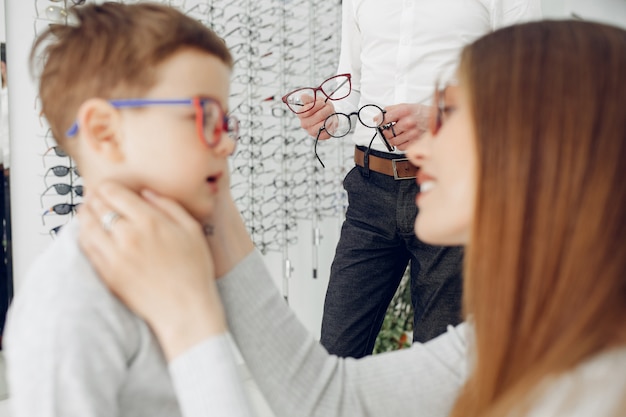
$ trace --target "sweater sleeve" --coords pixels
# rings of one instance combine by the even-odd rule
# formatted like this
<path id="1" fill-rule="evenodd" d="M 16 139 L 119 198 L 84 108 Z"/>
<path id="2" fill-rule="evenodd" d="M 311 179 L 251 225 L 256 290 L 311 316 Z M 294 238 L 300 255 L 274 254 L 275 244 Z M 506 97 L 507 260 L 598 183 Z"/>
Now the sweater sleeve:
<path id="1" fill-rule="evenodd" d="M 255 251 L 218 282 L 229 322 L 229 327 L 253 377 L 270 406 L 278 417 L 309 416 L 384 416 L 410 414 L 414 416 L 442 417 L 447 416 L 466 377 L 466 325 L 448 329 L 447 333 L 425 344 L 415 344 L 412 348 L 359 359 L 343 359 L 330 355 L 306 330 L 279 294 L 259 253 Z"/>
<path id="2" fill-rule="evenodd" d="M 183 416 L 188 417 L 198 416 L 227 417 L 253 417 L 250 405 L 237 370 L 235 359 L 226 334 L 206 340 L 172 361 L 169 366 L 174 386 Z"/>

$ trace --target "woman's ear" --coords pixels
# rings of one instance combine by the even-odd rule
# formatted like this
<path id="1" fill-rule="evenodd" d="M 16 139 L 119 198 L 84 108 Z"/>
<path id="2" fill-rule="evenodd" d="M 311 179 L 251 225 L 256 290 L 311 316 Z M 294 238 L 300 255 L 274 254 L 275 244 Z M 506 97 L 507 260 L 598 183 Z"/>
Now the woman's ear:
<path id="1" fill-rule="evenodd" d="M 119 112 L 108 101 L 98 98 L 92 98 L 85 101 L 79 108 L 77 116 L 77 122 L 80 127 L 79 133 L 82 143 L 91 148 L 92 151 L 114 162 L 118 162 L 123 160 L 123 155 L 121 143 L 121 120 Z"/>

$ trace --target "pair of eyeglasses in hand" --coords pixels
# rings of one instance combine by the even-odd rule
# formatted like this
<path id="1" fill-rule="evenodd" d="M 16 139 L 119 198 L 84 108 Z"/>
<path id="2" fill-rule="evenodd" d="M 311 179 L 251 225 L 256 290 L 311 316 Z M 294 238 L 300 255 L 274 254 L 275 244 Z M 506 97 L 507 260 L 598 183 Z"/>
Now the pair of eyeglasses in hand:
<path id="1" fill-rule="evenodd" d="M 337 112 L 330 115 L 326 118 L 322 126 L 318 131 L 314 147 L 314 152 L 317 159 L 324 168 L 325 166 L 317 152 L 317 147 L 321 133 L 325 130 L 332 138 L 340 138 L 346 136 L 352 131 L 353 125 L 352 117 L 356 116 L 359 122 L 366 127 L 376 129 L 372 141 L 374 140 L 380 129 L 384 124 L 386 111 L 377 105 L 372 104 L 368 104 L 363 106 L 357 111 L 348 114 Z M 388 148 L 390 147 L 382 133 L 380 135 Z M 379 123 L 374 121 L 379 119 Z"/>
<path id="2" fill-rule="evenodd" d="M 300 88 L 290 92 L 283 96 L 282 100 L 293 113 L 300 114 L 310 110 L 314 107 L 318 91 L 325 97 L 324 103 L 330 100 L 334 101 L 342 99 L 348 96 L 351 92 L 351 74 L 341 74 L 329 78 L 325 80 L 317 87 L 310 87 Z"/>

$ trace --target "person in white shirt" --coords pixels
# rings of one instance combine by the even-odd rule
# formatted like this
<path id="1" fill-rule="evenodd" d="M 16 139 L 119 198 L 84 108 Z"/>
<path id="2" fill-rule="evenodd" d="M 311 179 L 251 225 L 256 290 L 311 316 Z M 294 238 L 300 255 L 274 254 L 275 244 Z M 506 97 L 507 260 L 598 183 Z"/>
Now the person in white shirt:
<path id="1" fill-rule="evenodd" d="M 299 322 L 274 285 L 261 256 L 255 249 L 231 196 L 225 191 L 214 211 L 212 234 L 205 240 L 201 226 L 171 200 L 146 191 L 140 195 L 112 182 L 91 190 L 80 213 L 80 244 L 108 286 L 155 330 L 170 360 L 170 371 L 179 386 L 185 386 L 179 399 L 188 406 L 186 417 L 227 416 L 238 409 L 219 408 L 217 400 L 234 387 L 218 383 L 228 377 L 212 367 L 224 346 L 224 308 L 229 328 L 257 384 L 277 417 L 311 416 L 522 417 L 623 417 L 626 409 L 626 188 L 622 163 L 626 158 L 626 86 L 622 74 L 626 63 L 626 30 L 580 21 L 545 21 L 507 27 L 485 36 L 464 49 L 456 79 L 437 88 L 428 132 L 407 149 L 407 156 L 420 170 L 416 234 L 431 244 L 467 245 L 464 273 L 464 299 L 467 322 L 426 343 L 415 343 L 411 348 L 356 360 L 328 354 Z M 120 219 L 106 232 L 100 220 L 111 212 L 120 213 Z M 208 247 L 212 257 L 191 257 L 189 247 Z"/>
<path id="2" fill-rule="evenodd" d="M 389 304 L 409 263 L 413 312 L 413 340 L 424 342 L 445 331 L 447 325 L 461 321 L 461 277 L 462 249 L 458 247 L 434 246 L 423 243 L 411 231 L 417 211 L 413 200 L 419 188 L 413 179 L 417 170 L 405 159 L 404 150 L 426 130 L 432 87 L 438 77 L 449 76 L 455 65 L 461 48 L 486 33 L 510 24 L 540 18 L 540 0 L 441 0 L 435 1 L 391 0 L 384 3 L 374 0 L 344 0 L 342 4 L 342 40 L 338 74 L 351 74 L 351 84 L 347 83 L 334 95 L 345 99 L 329 100 L 318 92 L 316 102 L 297 112 L 303 126 L 311 136 L 328 139 L 333 127 L 324 126 L 325 119 L 335 112 L 350 114 L 366 106 L 359 116 L 365 124 L 354 119 L 355 166 L 343 180 L 349 203 L 332 266 L 325 300 L 320 342 L 333 354 L 358 358 L 371 353 Z M 291 100 L 311 102 L 313 98 L 294 95 Z M 390 147 L 384 145 L 383 134 Z M 372 129 L 379 124 L 382 130 Z"/>

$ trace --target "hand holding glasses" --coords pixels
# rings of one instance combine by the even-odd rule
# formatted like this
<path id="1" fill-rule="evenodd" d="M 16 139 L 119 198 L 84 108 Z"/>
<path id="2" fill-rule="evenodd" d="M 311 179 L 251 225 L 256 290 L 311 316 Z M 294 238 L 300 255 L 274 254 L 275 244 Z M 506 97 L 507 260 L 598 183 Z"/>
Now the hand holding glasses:
<path id="1" fill-rule="evenodd" d="M 386 111 L 378 106 L 373 104 L 369 104 L 361 107 L 358 111 L 347 114 L 338 112 L 332 114 L 325 119 L 324 123 L 319 130 L 315 140 L 314 151 L 317 159 L 325 169 L 325 166 L 317 152 L 317 146 L 322 132 L 326 131 L 328 135 L 334 138 L 340 138 L 345 136 L 353 129 L 351 116 L 357 116 L 358 121 L 366 127 L 377 129 L 372 139 L 373 140 L 378 132 L 378 129 L 384 124 Z"/>

